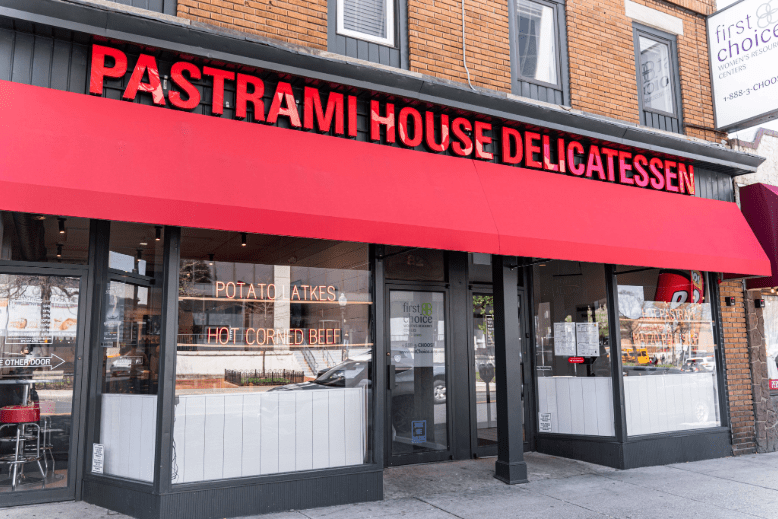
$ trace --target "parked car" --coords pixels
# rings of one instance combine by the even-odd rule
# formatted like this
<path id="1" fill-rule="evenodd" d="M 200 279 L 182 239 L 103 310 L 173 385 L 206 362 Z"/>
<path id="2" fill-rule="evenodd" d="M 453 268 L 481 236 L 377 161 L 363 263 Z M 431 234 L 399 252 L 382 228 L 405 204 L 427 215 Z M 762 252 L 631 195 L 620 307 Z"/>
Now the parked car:
<path id="1" fill-rule="evenodd" d="M 686 360 L 682 369 L 687 372 L 711 372 L 715 370 L 715 361 L 714 357 L 710 356 L 708 357 L 692 357 Z"/>
<path id="2" fill-rule="evenodd" d="M 371 387 L 372 360 L 368 360 L 370 356 L 366 355 L 347 360 L 321 373 L 315 380 L 296 384 L 290 384 L 273 388 L 268 391 L 320 390 L 332 388 L 357 387 L 364 385 Z M 395 384 L 392 390 L 392 422 L 398 432 L 407 432 L 410 427 L 411 419 L 415 406 L 415 388 L 413 358 L 397 353 L 402 361 L 394 363 L 395 375 Z M 433 387 L 432 391 L 433 405 L 446 404 L 445 366 L 432 366 Z"/>

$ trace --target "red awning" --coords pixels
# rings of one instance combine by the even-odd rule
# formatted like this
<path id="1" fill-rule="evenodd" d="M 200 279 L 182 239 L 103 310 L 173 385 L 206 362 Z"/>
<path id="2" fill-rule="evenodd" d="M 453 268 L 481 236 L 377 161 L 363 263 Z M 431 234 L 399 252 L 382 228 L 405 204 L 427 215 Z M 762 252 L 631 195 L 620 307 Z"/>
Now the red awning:
<path id="1" fill-rule="evenodd" d="M 771 264 L 735 204 L 656 192 L 573 177 L 444 156 L 105 99 L 0 81 L 0 209 L 305 237 L 559 259 L 767 275 Z"/>
<path id="2" fill-rule="evenodd" d="M 767 254 L 772 266 L 772 274 L 765 277 L 746 280 L 747 288 L 752 289 L 778 286 L 778 187 L 762 184 L 755 184 L 741 187 L 739 191 L 742 211 L 753 232 Z"/>

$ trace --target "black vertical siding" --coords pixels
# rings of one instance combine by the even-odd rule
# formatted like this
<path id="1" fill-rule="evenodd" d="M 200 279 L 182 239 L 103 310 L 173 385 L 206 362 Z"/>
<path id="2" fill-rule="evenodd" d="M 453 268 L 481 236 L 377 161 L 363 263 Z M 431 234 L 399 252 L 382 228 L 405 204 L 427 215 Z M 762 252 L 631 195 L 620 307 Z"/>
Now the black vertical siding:
<path id="1" fill-rule="evenodd" d="M 695 168 L 695 195 L 702 198 L 732 202 L 734 202 L 733 183 L 732 178 L 728 175 L 699 168 Z"/>
<path id="2" fill-rule="evenodd" d="M 643 110 L 643 125 L 675 133 L 683 133 L 681 129 L 681 124 L 678 117 L 674 117 Z"/>
<path id="3" fill-rule="evenodd" d="M 118 3 L 134 7 L 148 10 L 165 14 L 176 15 L 176 0 L 112 0 Z"/>
<path id="4" fill-rule="evenodd" d="M 5 19 L 0 23 L 0 80 L 4 80 L 79 93 L 87 93 L 87 80 L 89 41 L 87 37 L 66 31 L 60 30 L 53 31 L 44 27 L 33 27 L 17 23 L 15 27 L 12 21 Z M 23 30 L 17 30 L 23 25 Z"/>
<path id="5" fill-rule="evenodd" d="M 391 47 L 337 34 L 337 0 L 328 0 L 328 50 L 331 52 L 375 63 L 399 68 L 408 69 L 407 3 L 403 0 L 395 0 L 395 17 L 396 21 L 395 34 L 395 46 Z"/>

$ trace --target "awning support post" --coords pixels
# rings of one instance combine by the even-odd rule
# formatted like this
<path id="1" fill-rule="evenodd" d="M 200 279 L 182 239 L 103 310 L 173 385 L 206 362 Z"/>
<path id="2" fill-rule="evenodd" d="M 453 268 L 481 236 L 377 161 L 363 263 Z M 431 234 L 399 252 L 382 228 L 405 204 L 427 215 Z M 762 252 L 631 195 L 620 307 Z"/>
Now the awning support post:
<path id="1" fill-rule="evenodd" d="M 495 374 L 497 401 L 498 457 L 495 467 L 495 477 L 507 484 L 527 483 L 527 468 L 523 456 L 523 415 L 521 359 L 522 341 L 519 318 L 519 306 L 517 284 L 521 270 L 516 268 L 516 258 L 494 255 L 492 260 L 495 320 L 494 324 L 495 344 Z"/>

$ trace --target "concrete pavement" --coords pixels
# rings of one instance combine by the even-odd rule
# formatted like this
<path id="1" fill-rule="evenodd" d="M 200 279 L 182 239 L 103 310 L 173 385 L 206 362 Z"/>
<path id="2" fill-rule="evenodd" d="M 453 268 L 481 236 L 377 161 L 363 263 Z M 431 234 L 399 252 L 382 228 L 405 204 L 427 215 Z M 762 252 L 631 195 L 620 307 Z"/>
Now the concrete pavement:
<path id="1" fill-rule="evenodd" d="M 527 453 L 530 483 L 509 487 L 492 478 L 494 458 L 393 468 L 385 470 L 385 501 L 306 510 L 259 516 L 263 519 L 361 519 L 365 518 L 442 519 L 524 519 L 655 518 L 704 519 L 778 518 L 778 453 L 746 456 L 622 471 L 535 453 Z M 0 517 L 7 519 L 90 519 L 127 517 L 94 506 L 72 502 L 0 510 Z"/>

